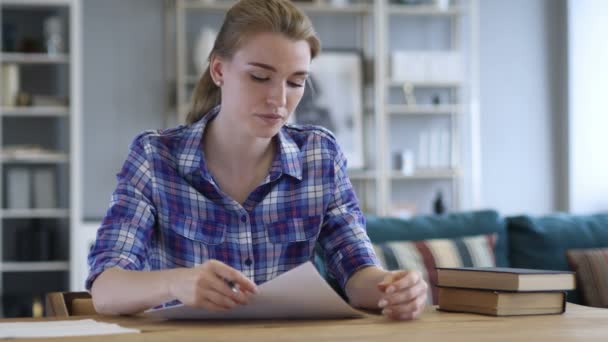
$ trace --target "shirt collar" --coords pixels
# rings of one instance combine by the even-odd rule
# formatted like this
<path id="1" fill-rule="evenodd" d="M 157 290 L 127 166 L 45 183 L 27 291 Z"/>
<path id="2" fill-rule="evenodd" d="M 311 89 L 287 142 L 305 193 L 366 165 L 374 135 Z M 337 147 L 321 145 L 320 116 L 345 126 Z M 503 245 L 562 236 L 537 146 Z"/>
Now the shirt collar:
<path id="1" fill-rule="evenodd" d="M 220 106 L 215 106 L 200 119 L 191 125 L 185 127 L 185 131 L 184 136 L 177 154 L 178 170 L 183 175 L 188 175 L 196 171 L 200 171 L 204 177 L 211 181 L 211 176 L 204 162 L 202 147 L 203 134 L 207 125 L 219 112 Z M 300 156 L 300 149 L 291 136 L 282 127 L 277 136 L 279 150 L 269 174 L 272 181 L 279 178 L 281 174 L 287 174 L 299 180 L 302 180 L 302 170 Z"/>

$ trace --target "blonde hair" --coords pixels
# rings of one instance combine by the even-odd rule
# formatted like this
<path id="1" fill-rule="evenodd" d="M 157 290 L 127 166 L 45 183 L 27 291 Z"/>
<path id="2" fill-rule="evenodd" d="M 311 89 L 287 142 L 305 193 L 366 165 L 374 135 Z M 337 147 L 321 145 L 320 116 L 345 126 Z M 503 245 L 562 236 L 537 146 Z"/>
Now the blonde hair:
<path id="1" fill-rule="evenodd" d="M 266 32 L 280 33 L 293 40 L 306 40 L 310 46 L 311 58 L 316 57 L 320 50 L 320 42 L 309 18 L 289 0 L 241 0 L 228 11 L 208 59 L 210 62 L 212 56 L 216 55 L 226 59 L 232 58 L 244 40 L 251 34 Z M 212 80 L 208 66 L 195 87 L 190 110 L 186 119 L 188 125 L 199 120 L 211 109 L 220 103 L 221 98 L 220 89 Z"/>

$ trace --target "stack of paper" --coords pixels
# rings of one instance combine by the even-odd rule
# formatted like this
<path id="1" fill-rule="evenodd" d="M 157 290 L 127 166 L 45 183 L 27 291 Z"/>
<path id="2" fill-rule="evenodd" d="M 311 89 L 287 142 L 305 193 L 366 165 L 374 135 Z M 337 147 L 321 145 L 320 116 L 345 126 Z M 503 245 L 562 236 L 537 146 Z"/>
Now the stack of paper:
<path id="1" fill-rule="evenodd" d="M 131 333 L 140 333 L 138 329 L 124 328 L 116 324 L 98 322 L 92 319 L 86 319 L 84 320 L 58 321 L 32 322 L 0 323 L 0 339 L 15 338 L 45 338 L 56 337 L 79 336 L 104 335 Z"/>

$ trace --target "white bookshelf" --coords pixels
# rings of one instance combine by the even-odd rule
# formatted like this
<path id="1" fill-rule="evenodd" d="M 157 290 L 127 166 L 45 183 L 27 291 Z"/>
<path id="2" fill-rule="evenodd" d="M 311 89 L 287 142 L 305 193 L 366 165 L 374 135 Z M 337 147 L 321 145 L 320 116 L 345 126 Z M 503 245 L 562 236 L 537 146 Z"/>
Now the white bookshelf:
<path id="1" fill-rule="evenodd" d="M 475 105 L 478 89 L 476 76 L 477 30 L 478 0 L 453 0 L 450 7 L 443 9 L 428 2 L 421 5 L 396 4 L 388 0 L 358 0 L 339 7 L 332 5 L 331 1 L 316 0 L 311 2 L 296 2 L 298 6 L 311 16 L 352 16 L 356 22 L 355 29 L 359 41 L 354 48 L 362 51 L 368 65 L 372 66 L 370 85 L 366 84 L 373 94 L 364 100 L 364 116 L 367 124 L 373 124 L 372 133 L 364 131 L 366 144 L 373 144 L 374 150 L 366 149 L 367 170 L 348 170 L 349 177 L 357 189 L 364 189 L 360 200 L 372 205 L 367 207 L 371 212 L 382 215 L 389 214 L 395 191 L 400 185 L 418 182 L 444 182 L 449 184 L 450 211 L 470 207 L 472 194 L 463 192 L 475 191 L 476 154 L 472 151 L 470 135 L 478 131 L 472 125 L 478 109 Z M 395 79 L 390 75 L 391 38 L 399 34 L 390 23 L 401 20 L 420 22 L 427 20 L 434 22 L 445 21 L 449 23 L 449 45 L 441 49 L 458 54 L 467 65 L 463 78 L 459 80 L 436 79 L 421 81 Z M 450 148 L 448 165 L 436 168 L 422 167 L 407 175 L 393 169 L 392 160 L 393 149 L 401 147 L 391 144 L 391 128 L 401 122 L 410 120 L 418 124 L 425 120 L 442 120 L 449 123 Z M 168 52 L 175 54 L 175 79 L 178 108 L 169 109 L 178 117 L 167 121 L 182 123 L 188 108 L 189 92 L 198 82 L 199 76 L 191 73 L 188 64 L 192 49 L 188 40 L 187 23 L 193 10 L 221 16 L 236 1 L 210 0 L 175 0 L 175 7 L 166 13 L 174 16 L 176 25 L 175 48 Z M 441 91 L 449 94 L 450 101 L 443 101 L 438 105 L 423 103 L 412 105 L 391 102 L 388 98 L 402 92 L 405 85 L 417 92 L 430 92 Z M 423 33 L 431 26 L 421 25 L 415 29 Z M 427 51 L 438 51 L 436 46 Z M 323 43 L 323 32 L 319 32 Z"/>
<path id="2" fill-rule="evenodd" d="M 19 278 L 26 279 L 30 273 L 63 272 L 67 280 L 72 260 L 68 258 L 73 248 L 73 229 L 80 220 L 79 214 L 80 171 L 78 163 L 82 139 L 80 135 L 81 95 L 81 0 L 1 0 L 0 7 L 3 22 L 11 22 L 16 31 L 35 32 L 43 27 L 40 19 L 58 15 L 69 28 L 63 32 L 67 48 L 65 53 L 55 54 L 6 51 L 0 51 L 0 64 L 17 65 L 22 75 L 20 83 L 22 89 L 38 89 L 29 95 L 45 97 L 54 96 L 57 103 L 70 103 L 66 105 L 7 106 L 3 101 L 0 105 L 0 180 L 0 247 L 0 296 L 12 294 L 4 291 L 19 285 L 5 283 L 5 273 L 26 273 Z M 55 185 L 49 188 L 55 188 L 58 208 L 32 208 L 12 209 L 7 201 L 5 169 L 14 167 L 36 170 L 42 168 L 54 170 Z M 53 230 L 52 235 L 63 243 L 67 249 L 60 249 L 51 241 L 53 260 L 19 261 L 17 247 L 10 245 L 17 241 L 17 236 L 10 236 L 30 226 L 36 220 L 45 229 Z M 29 68 L 51 71 L 38 74 L 34 80 L 31 72 L 23 73 Z M 26 88 L 29 82 L 38 82 L 44 86 Z M 71 284 L 67 281 L 60 290 L 69 290 Z M 53 142 L 53 146 L 45 146 L 40 141 Z M 44 281 L 39 283 L 40 289 L 46 289 Z M 0 305 L 0 317 L 4 314 Z M 17 145 L 26 145 L 21 149 Z M 12 19 L 14 13 L 19 14 Z M 40 87 L 45 87 L 43 92 Z"/>

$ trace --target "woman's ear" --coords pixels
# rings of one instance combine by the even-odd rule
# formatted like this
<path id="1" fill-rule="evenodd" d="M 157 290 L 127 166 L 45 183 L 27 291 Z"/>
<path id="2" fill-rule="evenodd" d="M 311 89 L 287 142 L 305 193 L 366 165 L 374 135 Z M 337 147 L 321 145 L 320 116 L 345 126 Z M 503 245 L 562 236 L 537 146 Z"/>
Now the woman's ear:
<path id="1" fill-rule="evenodd" d="M 218 55 L 213 54 L 210 59 L 209 68 L 211 77 L 215 84 L 219 86 L 219 85 L 223 84 L 223 80 L 225 64 L 223 60 L 217 56 Z"/>

